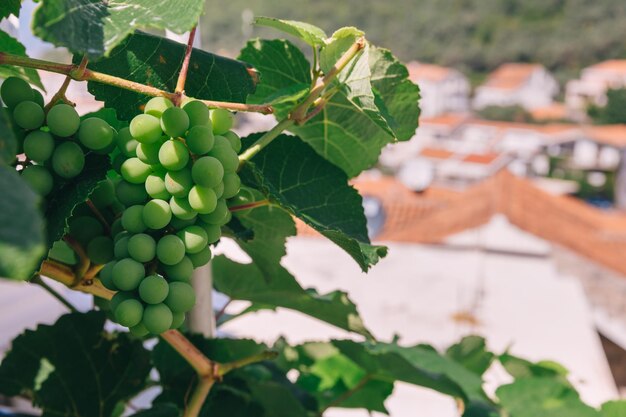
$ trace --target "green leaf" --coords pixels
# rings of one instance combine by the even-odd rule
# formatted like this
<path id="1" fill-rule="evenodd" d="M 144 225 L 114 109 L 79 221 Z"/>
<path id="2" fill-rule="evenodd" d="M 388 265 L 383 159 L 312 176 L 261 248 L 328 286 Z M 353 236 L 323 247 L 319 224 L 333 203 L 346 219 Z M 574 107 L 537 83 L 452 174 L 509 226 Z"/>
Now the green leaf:
<path id="1" fill-rule="evenodd" d="M 35 12 L 33 23 L 34 33 L 42 39 L 55 45 L 68 48 L 72 53 L 85 54 L 92 60 L 107 55 L 129 35 L 139 28 L 168 29 L 180 34 L 191 29 L 196 24 L 203 9 L 204 0 L 161 0 L 157 1 L 147 0 L 110 0 L 106 2 L 90 0 L 46 0 Z"/>
<path id="2" fill-rule="evenodd" d="M 13 168 L 0 165 L 0 211 L 0 277 L 24 280 L 30 278 L 37 269 L 46 250 L 44 228 L 44 223 L 39 210 L 40 199 L 20 177 Z"/>
<path id="3" fill-rule="evenodd" d="M 509 374 L 517 379 L 531 377 L 552 377 L 564 382 L 566 382 L 566 378 L 568 371 L 560 364 L 550 361 L 542 361 L 534 363 L 519 357 L 512 355 L 507 352 L 499 356 L 499 360 Z"/>
<path id="4" fill-rule="evenodd" d="M 99 182 L 104 179 L 111 165 L 108 155 L 101 155 L 93 153 L 88 153 L 85 159 L 85 168 L 79 175 L 71 180 L 66 182 L 60 187 L 55 189 L 47 198 L 47 208 L 45 213 L 45 217 L 47 221 L 47 235 L 49 247 L 63 236 L 67 227 L 67 221 L 71 216 L 72 212 L 77 205 L 85 201 Z"/>
<path id="5" fill-rule="evenodd" d="M 169 403 L 165 403 L 161 404 L 157 404 L 149 409 L 143 410 L 136 413 L 130 417 L 178 417 L 182 415 L 181 411 L 176 405 Z"/>
<path id="6" fill-rule="evenodd" d="M 507 414 L 516 417 L 564 417 L 598 417 L 599 415 L 597 411 L 583 403 L 574 389 L 551 378 L 532 377 L 517 380 L 513 383 L 499 387 L 495 392 L 500 400 L 500 404 Z"/>
<path id="7" fill-rule="evenodd" d="M 0 392 L 9 396 L 31 394 L 35 404 L 43 410 L 43 417 L 63 416 L 74 417 L 97 416 L 110 416 L 118 403 L 126 401 L 147 387 L 146 382 L 151 367 L 149 354 L 144 348 L 141 341 L 132 339 L 127 333 L 115 334 L 104 334 L 105 314 L 93 311 L 85 314 L 79 313 L 64 315 L 53 325 L 39 325 L 35 331 L 27 330 L 12 342 L 12 348 L 0 365 Z"/>
<path id="8" fill-rule="evenodd" d="M 21 0 L 3 0 L 0 4 L 0 20 L 10 16 L 12 14 L 18 18 L 21 6 Z"/>
<path id="9" fill-rule="evenodd" d="M 164 38 L 138 32 L 126 40 L 113 51 L 109 57 L 88 65 L 89 69 L 120 77 L 168 91 L 174 91 L 185 50 L 184 45 Z M 254 83 L 246 67 L 243 63 L 196 49 L 194 49 L 190 59 L 190 65 L 185 87 L 187 95 L 201 99 L 236 102 L 244 102 L 248 94 L 254 92 Z M 119 118 L 129 120 L 142 110 L 147 99 L 145 95 L 111 86 L 89 81 L 87 90 L 99 100 L 105 102 L 106 107 L 115 109 Z M 79 62 L 81 57 L 76 55 L 73 62 Z M 180 10 L 178 5 L 174 10 Z"/>
<path id="10" fill-rule="evenodd" d="M 217 256 L 212 263 L 215 289 L 233 299 L 249 301 L 267 308 L 282 307 L 298 311 L 343 329 L 371 337 L 370 333 L 365 327 L 358 313 L 356 306 L 351 302 L 346 293 L 337 291 L 322 295 L 313 290 L 304 290 L 287 270 L 277 266 L 275 275 L 268 281 L 258 267 L 253 264 L 239 264 L 223 256 Z"/>
<path id="11" fill-rule="evenodd" d="M 19 77 L 40 88 L 44 89 L 37 70 L 8 65 L 0 65 L 0 78 L 7 78 L 13 76 Z M 26 56 L 26 51 L 24 46 L 20 42 L 1 30 L 0 31 L 0 51 L 20 56 Z"/>
<path id="12" fill-rule="evenodd" d="M 290 107 L 294 106 L 297 102 L 303 98 L 308 94 L 310 90 L 310 86 L 306 84 L 295 84 L 288 87 L 283 88 L 270 95 L 266 99 L 266 103 L 271 105 L 275 107 L 284 104 L 288 104 Z"/>
<path id="13" fill-rule="evenodd" d="M 338 168 L 322 158 L 308 145 L 295 136 L 280 135 L 247 163 L 241 173 L 243 181 L 249 184 L 255 184 L 280 205 L 338 245 L 354 258 L 364 272 L 387 254 L 387 247 L 371 245 L 367 232 L 366 221 L 362 205 L 362 198 L 354 188 L 349 185 L 347 176 Z M 258 134 L 245 138 L 243 143 L 253 143 Z"/>
<path id="14" fill-rule="evenodd" d="M 492 352 L 487 351 L 484 338 L 477 336 L 468 336 L 463 338 L 460 342 L 449 347 L 446 352 L 447 357 L 459 363 L 469 370 L 481 376 L 490 366 L 495 356 Z"/>
<path id="15" fill-rule="evenodd" d="M 7 109 L 3 107 L 0 107 L 0 164 L 10 164 L 15 161 L 18 144 L 16 136 L 14 132 L 12 120 Z"/>
<path id="16" fill-rule="evenodd" d="M 603 404 L 601 408 L 601 413 L 600 413 L 602 417 L 622 417 L 626 416 L 626 400 L 618 400 L 614 401 L 610 401 Z"/>
<path id="17" fill-rule="evenodd" d="M 254 94 L 248 97 L 248 102 L 252 104 L 260 104 L 275 101 L 279 98 L 286 96 L 292 101 L 298 101 L 298 94 L 304 94 L 308 91 L 311 84 L 311 70 L 309 62 L 301 51 L 297 47 L 287 40 L 267 40 L 255 39 L 247 42 L 246 46 L 242 49 L 238 58 L 245 62 L 251 63 L 260 74 L 260 81 Z M 278 118 L 284 118 L 292 106 L 277 103 L 274 110 Z"/>
<path id="18" fill-rule="evenodd" d="M 323 30 L 313 25 L 303 22 L 265 17 L 257 17 L 254 22 L 256 25 L 261 26 L 271 27 L 296 37 L 302 40 L 313 47 L 323 45 L 327 37 Z"/>

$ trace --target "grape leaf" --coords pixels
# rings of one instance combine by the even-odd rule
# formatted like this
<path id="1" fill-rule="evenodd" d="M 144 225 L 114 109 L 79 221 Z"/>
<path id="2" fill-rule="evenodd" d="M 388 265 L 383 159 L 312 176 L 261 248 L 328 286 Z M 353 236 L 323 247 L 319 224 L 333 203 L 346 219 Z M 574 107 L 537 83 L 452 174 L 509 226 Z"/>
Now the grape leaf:
<path id="1" fill-rule="evenodd" d="M 367 232 L 366 221 L 362 205 L 362 199 L 356 190 L 349 185 L 347 176 L 338 168 L 322 158 L 308 145 L 295 136 L 281 135 L 248 162 L 240 173 L 245 183 L 254 184 L 276 202 L 342 248 L 357 262 L 364 272 L 387 254 L 387 247 L 371 245 Z M 243 139 L 245 144 L 253 143 L 259 135 L 255 134 Z"/>
<path id="2" fill-rule="evenodd" d="M 39 325 L 36 330 L 27 330 L 12 342 L 12 348 L 0 365 L 0 393 L 11 396 L 27 393 L 33 396 L 35 404 L 43 410 L 43 417 L 64 416 L 73 417 L 96 416 L 110 416 L 118 404 L 129 399 L 146 388 L 146 381 L 151 368 L 150 357 L 139 340 L 134 340 L 126 333 L 104 335 L 105 314 L 93 311 L 86 313 L 76 313 L 63 316 L 53 325 Z"/>
<path id="3" fill-rule="evenodd" d="M 45 216 L 47 221 L 47 234 L 49 247 L 63 236 L 67 225 L 67 221 L 71 216 L 72 212 L 77 205 L 85 201 L 99 182 L 104 179 L 111 165 L 108 155 L 100 155 L 92 152 L 86 155 L 85 162 L 85 167 L 81 173 L 76 177 L 66 182 L 61 186 L 55 189 L 47 198 L 47 208 L 45 212 Z"/>
<path id="4" fill-rule="evenodd" d="M 12 14 L 18 18 L 21 6 L 21 0 L 3 0 L 0 4 L 0 20 L 10 16 Z"/>
<path id="5" fill-rule="evenodd" d="M 165 403 L 161 404 L 156 404 L 149 409 L 143 410 L 136 413 L 129 417 L 178 417 L 182 415 L 181 411 L 176 405 L 169 403 Z"/>
<path id="6" fill-rule="evenodd" d="M 13 124 L 7 109 L 0 106 L 0 165 L 3 163 L 8 165 L 15 160 L 18 144 L 16 136 L 13 129 Z"/>
<path id="7" fill-rule="evenodd" d="M 296 37 L 302 40 L 313 47 L 324 45 L 327 36 L 322 29 L 308 23 L 303 22 L 265 17 L 257 17 L 254 22 L 256 25 L 261 26 L 271 27 Z"/>
<path id="8" fill-rule="evenodd" d="M 0 165 L 0 211 L 0 277 L 24 280 L 30 278 L 37 268 L 46 248 L 45 241 L 44 222 L 39 210 L 40 199 L 20 177 L 13 168 Z"/>
<path id="9" fill-rule="evenodd" d="M 82 0 L 47 0 L 36 10 L 33 21 L 33 30 L 38 37 L 57 46 L 65 47 L 75 54 L 85 54 L 92 60 L 108 54 L 137 28 L 168 29 L 180 34 L 191 29 L 196 24 L 203 9 L 204 0 L 110 0 L 106 1 Z"/>
<path id="10" fill-rule="evenodd" d="M 611 401 L 602 404 L 601 411 L 601 417 L 621 417 L 626 416 L 626 400 L 617 400 Z"/>
<path id="11" fill-rule="evenodd" d="M 446 352 L 447 357 L 461 364 L 469 370 L 481 376 L 490 366 L 495 356 L 493 353 L 486 350 L 486 346 L 484 338 L 477 336 L 466 336 L 459 342 L 449 347 Z"/>
<path id="12" fill-rule="evenodd" d="M 112 51 L 109 57 L 93 63 L 89 63 L 88 68 L 169 91 L 174 91 L 185 50 L 185 46 L 174 41 L 140 32 L 137 32 Z M 254 92 L 254 82 L 243 63 L 196 49 L 194 49 L 190 61 L 190 67 L 185 86 L 187 95 L 202 99 L 236 102 L 244 102 L 248 94 Z M 104 84 L 88 82 L 88 91 L 95 96 L 97 100 L 104 101 L 106 106 L 115 109 L 119 118 L 129 120 L 141 111 L 147 99 L 144 95 Z M 81 57 L 76 55 L 73 62 L 79 62 Z"/>
<path id="13" fill-rule="evenodd" d="M 7 78 L 11 76 L 19 77 L 40 88 L 44 89 L 37 71 L 33 69 L 7 65 L 0 65 L 0 78 Z M 2 52 L 20 56 L 26 56 L 26 51 L 24 46 L 20 42 L 9 35 L 0 29 L 0 51 Z"/>

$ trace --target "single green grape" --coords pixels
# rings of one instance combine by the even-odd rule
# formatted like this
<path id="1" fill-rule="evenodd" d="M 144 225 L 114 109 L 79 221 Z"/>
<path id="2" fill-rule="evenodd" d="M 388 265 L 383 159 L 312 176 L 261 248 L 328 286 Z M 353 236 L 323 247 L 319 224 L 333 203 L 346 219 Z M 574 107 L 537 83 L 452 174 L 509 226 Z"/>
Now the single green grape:
<path id="1" fill-rule="evenodd" d="M 156 255 L 156 242 L 151 236 L 143 233 L 139 233 L 130 237 L 128 241 L 128 252 L 131 258 L 138 262 L 146 263 L 154 259 Z"/>
<path id="2" fill-rule="evenodd" d="M 144 206 L 140 205 L 133 205 L 125 210 L 122 215 L 122 224 L 124 229 L 132 233 L 141 233 L 146 230 L 147 227 L 143 220 L 143 210 Z"/>
<path id="3" fill-rule="evenodd" d="M 194 268 L 198 268 L 205 265 L 210 261 L 212 257 L 212 253 L 210 247 L 206 246 L 203 250 L 197 253 L 193 254 L 188 254 L 187 256 L 191 261 Z"/>
<path id="4" fill-rule="evenodd" d="M 206 154 L 213 148 L 214 142 L 214 136 L 211 127 L 206 125 L 197 125 L 190 129 L 186 137 L 186 143 L 189 149 L 193 154 L 200 155 Z"/>
<path id="5" fill-rule="evenodd" d="M 229 210 L 226 203 L 224 199 L 218 199 L 216 207 L 214 211 L 208 214 L 200 214 L 198 217 L 204 222 L 208 224 L 220 226 L 225 224 L 225 220 L 228 216 Z"/>
<path id="6" fill-rule="evenodd" d="M 215 135 L 221 135 L 229 131 L 233 127 L 234 121 L 234 115 L 230 111 L 223 109 L 215 109 L 211 111 L 211 119 L 213 131 Z"/>
<path id="7" fill-rule="evenodd" d="M 212 149 L 209 153 L 209 156 L 212 156 L 216 158 L 222 163 L 225 173 L 232 173 L 236 172 L 239 164 L 239 160 L 236 152 L 232 148 L 229 141 L 222 136 L 216 136 L 214 145 Z"/>
<path id="8" fill-rule="evenodd" d="M 34 96 L 33 101 L 43 108 L 44 106 L 44 98 L 42 94 L 39 90 L 33 89 L 33 94 Z"/>
<path id="9" fill-rule="evenodd" d="M 182 240 L 175 235 L 165 235 L 158 241 L 156 250 L 157 256 L 160 262 L 166 265 L 174 265 L 182 261 L 182 260 L 185 255 L 185 246 Z"/>
<path id="10" fill-rule="evenodd" d="M 120 304 L 124 301 L 131 299 L 136 299 L 136 295 L 132 292 L 124 291 L 119 291 L 113 296 L 111 300 L 110 307 L 112 311 L 115 311 L 117 307 Z"/>
<path id="11" fill-rule="evenodd" d="M 113 241 L 110 237 L 106 236 L 98 236 L 91 240 L 88 244 L 86 249 L 87 255 L 93 264 L 105 264 L 110 261 L 114 258 L 114 246 Z"/>
<path id="12" fill-rule="evenodd" d="M 241 152 L 242 144 L 241 139 L 236 133 L 232 131 L 229 131 L 221 135 L 224 137 L 228 140 L 233 150 L 237 153 Z"/>
<path id="13" fill-rule="evenodd" d="M 143 162 L 137 157 L 127 159 L 122 165 L 120 171 L 123 178 L 128 182 L 134 184 L 143 184 L 152 171 L 151 166 Z"/>
<path id="14" fill-rule="evenodd" d="M 115 237 L 117 237 L 118 234 L 123 232 L 127 233 L 129 233 L 124 231 L 121 221 L 121 218 L 116 218 L 111 225 L 111 235 Z"/>
<path id="15" fill-rule="evenodd" d="M 190 123 L 189 117 L 185 111 L 178 107 L 171 107 L 164 111 L 161 117 L 161 128 L 170 137 L 174 138 L 183 136 L 189 127 Z"/>
<path id="16" fill-rule="evenodd" d="M 69 219 L 69 232 L 70 236 L 83 245 L 87 245 L 87 243 L 96 237 L 104 234 L 104 228 L 101 222 L 94 217 L 87 215 L 83 216 L 74 216 Z"/>
<path id="17" fill-rule="evenodd" d="M 33 101 L 23 101 L 16 105 L 13 111 L 13 119 L 17 125 L 25 129 L 30 130 L 37 129 L 42 126 L 45 116 L 43 108 Z"/>
<path id="18" fill-rule="evenodd" d="M 181 327 L 185 320 L 185 313 L 172 313 L 173 317 L 172 323 L 170 327 L 170 329 L 177 329 Z"/>
<path id="19" fill-rule="evenodd" d="M 128 127 L 123 127 L 118 133 L 115 140 L 118 148 L 122 154 L 126 157 L 136 157 L 136 149 L 139 143 L 132 136 Z"/>
<path id="20" fill-rule="evenodd" d="M 145 189 L 145 187 L 140 184 L 132 184 L 126 181 L 120 179 L 116 185 L 116 196 L 119 201 L 126 206 L 129 206 L 143 203 L 148 199 L 148 195 Z"/>
<path id="21" fill-rule="evenodd" d="M 160 121 L 157 117 L 147 114 L 141 114 L 135 117 L 134 117 L 130 124 L 129 129 L 131 134 L 134 139 L 141 143 L 153 143 L 159 141 L 163 133 L 160 125 Z"/>
<path id="22" fill-rule="evenodd" d="M 144 109 L 144 113 L 151 115 L 160 119 L 162 115 L 167 109 L 174 107 L 172 101 L 164 97 L 152 97 L 146 104 Z"/>
<path id="23" fill-rule="evenodd" d="M 130 256 L 128 249 L 128 244 L 130 239 L 130 235 L 127 235 L 115 240 L 114 247 L 114 255 L 116 259 L 126 258 Z"/>
<path id="24" fill-rule="evenodd" d="M 209 224 L 202 222 L 198 222 L 198 226 L 202 227 L 206 233 L 207 235 L 207 240 L 209 244 L 210 244 L 217 242 L 221 237 L 221 230 L 220 226 L 217 225 Z"/>
<path id="25" fill-rule="evenodd" d="M 51 158 L 55 145 L 53 137 L 47 132 L 37 130 L 30 133 L 25 137 L 23 147 L 25 155 L 30 159 L 41 164 Z"/>
<path id="26" fill-rule="evenodd" d="M 217 203 L 217 197 L 214 191 L 210 188 L 203 187 L 196 184 L 190 191 L 188 197 L 188 202 L 192 209 L 201 214 L 206 214 L 210 213 L 215 210 Z"/>
<path id="27" fill-rule="evenodd" d="M 212 187 L 212 188 L 215 193 L 217 198 L 219 199 L 223 196 L 224 192 L 224 184 L 222 180 L 216 187 Z"/>
<path id="28" fill-rule="evenodd" d="M 122 325 L 128 327 L 132 327 L 140 323 L 142 319 L 144 313 L 144 309 L 142 303 L 135 299 L 130 299 L 122 301 L 114 310 L 114 314 L 117 322 Z"/>
<path id="29" fill-rule="evenodd" d="M 189 168 L 185 168 L 178 171 L 171 171 L 166 173 L 164 180 L 166 189 L 172 196 L 177 197 L 186 197 L 191 189 L 193 185 L 193 181 L 191 171 Z"/>
<path id="30" fill-rule="evenodd" d="M 176 234 L 184 243 L 186 252 L 191 254 L 200 252 L 207 244 L 207 234 L 201 227 L 194 225 L 187 227 Z"/>
<path id="31" fill-rule="evenodd" d="M 189 152 L 184 144 L 177 140 L 171 139 L 162 144 L 159 153 L 159 160 L 162 166 L 169 171 L 177 171 L 183 169 L 189 161 Z"/>
<path id="32" fill-rule="evenodd" d="M 104 208 L 114 203 L 116 199 L 115 191 L 115 187 L 112 181 L 108 178 L 99 182 L 95 189 L 92 192 L 89 197 L 89 198 L 96 207 L 100 208 Z"/>
<path id="33" fill-rule="evenodd" d="M 186 198 L 171 197 L 169 203 L 171 210 L 173 216 L 183 220 L 189 220 L 193 219 L 197 216 L 197 212 L 193 209 Z"/>
<path id="34" fill-rule="evenodd" d="M 25 80 L 17 77 L 7 77 L 0 87 L 0 96 L 7 107 L 12 108 L 25 101 L 32 101 L 35 99 L 33 90 Z"/>
<path id="35" fill-rule="evenodd" d="M 116 261 L 114 260 L 105 264 L 103 268 L 100 271 L 98 275 L 100 280 L 104 287 L 112 291 L 117 291 L 118 289 L 113 282 L 112 277 L 113 277 L 112 272 L 114 265 L 115 267 Z"/>
<path id="36" fill-rule="evenodd" d="M 193 274 L 194 266 L 191 260 L 188 256 L 184 256 L 182 260 L 178 263 L 173 265 L 162 265 L 162 269 L 166 277 L 171 281 L 175 281 L 190 282 Z"/>
<path id="37" fill-rule="evenodd" d="M 194 183 L 201 186 L 210 188 L 218 186 L 222 181 L 224 174 L 224 168 L 219 160 L 210 156 L 205 156 L 196 160 L 193 164 L 191 172 Z"/>
<path id="38" fill-rule="evenodd" d="M 130 333 L 134 336 L 140 338 L 144 337 L 150 334 L 149 330 L 141 323 L 138 324 L 129 328 Z"/>
<path id="39" fill-rule="evenodd" d="M 151 229 L 158 230 L 165 228 L 168 225 L 172 218 L 172 213 L 170 205 L 166 200 L 154 199 L 145 204 L 143 211 L 143 221 L 146 226 Z"/>
<path id="40" fill-rule="evenodd" d="M 38 165 L 29 165 L 21 171 L 21 176 L 35 193 L 41 196 L 46 196 L 51 192 L 54 184 L 53 178 L 49 171 L 45 167 Z"/>
<path id="41" fill-rule="evenodd" d="M 183 109 L 187 114 L 189 118 L 189 124 L 191 128 L 196 126 L 205 125 L 211 127 L 210 122 L 210 112 L 208 108 L 205 104 L 201 102 L 196 100 L 192 100 L 187 103 L 183 106 Z"/>
<path id="42" fill-rule="evenodd" d="M 172 218 L 169 225 L 174 229 L 176 230 L 180 230 L 188 226 L 192 225 L 196 223 L 196 217 L 189 219 L 180 219 L 176 217 L 172 217 Z"/>
<path id="43" fill-rule="evenodd" d="M 83 170 L 85 163 L 85 157 L 80 146 L 73 142 L 65 142 L 57 146 L 52 155 L 52 167 L 55 173 L 61 177 L 67 179 L 75 177 Z"/>
<path id="44" fill-rule="evenodd" d="M 154 172 L 148 176 L 145 183 L 145 189 L 149 196 L 155 199 L 169 200 L 170 197 L 171 199 L 171 195 L 166 187 L 165 179 L 165 175 L 161 173 L 156 173 Z"/>
<path id="45" fill-rule="evenodd" d="M 189 284 L 177 281 L 169 283 L 169 291 L 167 297 L 164 302 L 170 309 L 173 312 L 183 313 L 192 309 L 196 301 L 195 292 Z"/>
<path id="46" fill-rule="evenodd" d="M 158 155 L 160 147 L 162 143 L 161 140 L 153 143 L 141 143 L 137 146 L 136 150 L 136 154 L 139 159 L 146 164 L 153 165 L 159 164 L 159 160 Z"/>
<path id="47" fill-rule="evenodd" d="M 171 310 L 164 304 L 146 305 L 143 316 L 142 323 L 149 332 L 155 335 L 158 335 L 170 329 L 173 319 Z"/>
<path id="48" fill-rule="evenodd" d="M 128 291 L 135 290 L 139 285 L 141 281 L 145 276 L 145 269 L 142 263 L 136 261 L 130 258 L 125 258 L 116 262 L 116 263 L 112 270 L 112 278 L 115 286 L 124 291 Z"/>
<path id="49" fill-rule="evenodd" d="M 91 117 L 81 121 L 78 133 L 78 140 L 87 148 L 93 150 L 101 150 L 106 148 L 113 144 L 115 137 L 115 132 L 111 126 L 105 121 L 96 117 Z"/>
<path id="50" fill-rule="evenodd" d="M 74 107 L 64 104 L 55 104 L 48 112 L 46 119 L 47 125 L 51 133 L 60 137 L 68 137 L 73 135 L 78 131 L 80 124 L 80 118 Z"/>
<path id="51" fill-rule="evenodd" d="M 167 281 L 163 277 L 156 275 L 150 275 L 143 279 L 139 287 L 139 296 L 146 304 L 158 304 L 163 302 L 166 298 L 169 292 L 169 286 Z"/>
<path id="52" fill-rule="evenodd" d="M 237 173 L 225 173 L 223 180 L 224 186 L 223 197 L 227 199 L 233 197 L 238 194 L 241 185 L 241 181 Z"/>

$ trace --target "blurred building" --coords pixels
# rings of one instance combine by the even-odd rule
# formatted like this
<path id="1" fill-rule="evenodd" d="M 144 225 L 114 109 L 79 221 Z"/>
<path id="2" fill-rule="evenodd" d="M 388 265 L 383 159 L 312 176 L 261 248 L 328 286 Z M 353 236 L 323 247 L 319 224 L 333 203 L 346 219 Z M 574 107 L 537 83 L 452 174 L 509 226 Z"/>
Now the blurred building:
<path id="1" fill-rule="evenodd" d="M 420 87 L 421 98 L 420 102 L 421 114 L 426 117 L 431 117 L 446 113 L 463 112 L 467 112 L 469 108 L 470 84 L 466 77 L 459 71 L 452 68 L 429 64 L 414 61 L 407 64 L 407 68 L 409 72 L 409 78 Z"/>
<path id="2" fill-rule="evenodd" d="M 573 116 L 579 119 L 584 120 L 586 116 L 586 110 L 589 105 L 604 106 L 607 102 L 607 97 L 606 93 L 610 89 L 622 88 L 626 86 L 626 60 L 608 60 L 583 69 L 580 78 L 575 80 L 570 80 L 566 85 L 566 91 L 565 98 L 568 109 Z"/>

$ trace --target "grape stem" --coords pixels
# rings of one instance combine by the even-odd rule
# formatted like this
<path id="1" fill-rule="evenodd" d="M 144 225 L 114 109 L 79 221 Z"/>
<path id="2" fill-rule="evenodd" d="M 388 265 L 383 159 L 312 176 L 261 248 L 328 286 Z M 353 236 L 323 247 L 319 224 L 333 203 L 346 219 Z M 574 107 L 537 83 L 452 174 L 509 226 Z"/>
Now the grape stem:
<path id="1" fill-rule="evenodd" d="M 263 200 L 255 201 L 250 203 L 239 205 L 229 207 L 229 210 L 232 212 L 240 211 L 248 209 L 251 209 L 268 205 L 270 204 L 269 200 L 265 199 Z"/>
<path id="2" fill-rule="evenodd" d="M 79 264 L 75 267 L 76 273 L 74 285 L 78 284 L 83 278 L 89 269 L 91 262 L 85 251 L 85 250 L 81 244 L 69 235 L 63 237 L 64 241 L 75 251 L 79 258 Z"/>
<path id="3" fill-rule="evenodd" d="M 111 231 L 110 226 L 107 221 L 99 210 L 90 199 L 87 199 L 86 202 L 87 206 L 89 207 L 92 212 L 98 219 L 102 224 L 105 229 L 106 233 L 110 235 Z"/>
<path id="4" fill-rule="evenodd" d="M 176 105 L 180 106 L 180 101 L 181 97 L 184 93 L 184 91 L 189 65 L 191 54 L 193 50 L 193 45 L 195 37 L 197 26 L 194 26 L 190 31 L 187 45 L 184 57 L 179 74 L 175 90 L 175 92 L 178 96 L 178 102 L 175 102 Z"/>
<path id="5" fill-rule="evenodd" d="M 288 117 L 280 122 L 262 136 L 252 145 L 245 151 L 239 156 L 239 165 L 238 170 L 241 170 L 244 164 L 270 143 L 284 131 L 293 125 L 296 122 Z"/>
<path id="6" fill-rule="evenodd" d="M 50 72 L 68 75 L 72 80 L 79 81 L 90 81 L 105 84 L 132 91 L 149 96 L 165 97 L 173 101 L 187 97 L 183 94 L 179 94 L 173 93 L 150 86 L 117 77 L 85 68 L 80 69 L 80 65 L 58 63 L 9 54 L 10 53 L 0 52 L 0 65 L 10 65 L 28 68 L 32 68 Z M 212 108 L 221 108 L 234 111 L 253 112 L 268 114 L 274 113 L 271 105 L 267 104 L 256 105 L 250 104 L 227 102 L 208 100 L 198 100 Z"/>

